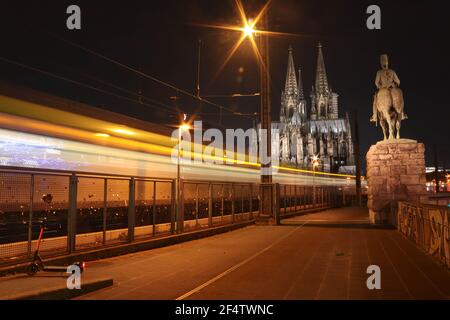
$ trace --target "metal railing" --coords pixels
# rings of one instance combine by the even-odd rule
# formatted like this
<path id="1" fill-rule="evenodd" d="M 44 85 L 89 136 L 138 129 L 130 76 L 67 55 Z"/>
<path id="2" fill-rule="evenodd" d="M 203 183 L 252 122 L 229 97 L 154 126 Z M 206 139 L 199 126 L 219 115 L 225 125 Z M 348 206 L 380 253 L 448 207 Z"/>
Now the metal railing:
<path id="1" fill-rule="evenodd" d="M 246 220 L 250 220 L 254 218 L 254 214 L 258 209 L 259 203 L 257 189 L 255 185 L 251 183 L 207 182 L 209 181 L 192 181 L 186 180 L 181 182 L 182 198 L 181 209 L 182 207 L 181 218 L 183 221 L 181 232 L 195 228 L 200 228 L 209 227 Z"/>
<path id="2" fill-rule="evenodd" d="M 123 242 L 130 242 L 136 239 L 174 232 L 173 188 L 174 180 L 164 179 L 127 177 L 118 175 L 109 176 L 46 170 L 2 170 L 0 172 L 0 264 L 30 258 L 35 248 L 41 222 L 46 221 L 41 250 L 43 256 L 55 255 Z"/>
<path id="3" fill-rule="evenodd" d="M 343 204 L 342 192 L 337 187 L 331 186 L 316 186 L 318 187 L 302 185 L 279 185 L 280 193 L 279 197 L 280 201 L 280 215 L 282 216 L 291 212 L 295 212 L 302 210 L 320 208 L 331 206 L 339 206 Z"/>
<path id="4" fill-rule="evenodd" d="M 42 220 L 47 221 L 41 246 L 42 256 L 52 256 L 160 236 L 252 220 L 258 215 L 260 203 L 260 184 L 210 181 L 180 180 L 180 209 L 177 216 L 176 191 L 176 180 L 145 177 L 134 177 L 118 175 L 106 175 L 64 171 L 1 167 L 0 172 L 0 265 L 19 262 L 31 258 L 36 246 L 36 242 Z M 281 211 L 280 216 L 302 210 L 342 204 L 342 192 L 336 187 L 319 186 L 283 185 L 275 184 L 279 193 L 277 200 Z"/>
<path id="5" fill-rule="evenodd" d="M 277 224 L 283 218 L 302 211 L 342 206 L 344 203 L 344 193 L 342 188 L 334 186 L 321 186 L 299 185 L 280 184 L 276 183 L 274 188 L 275 198 L 275 211 L 277 214 Z"/>

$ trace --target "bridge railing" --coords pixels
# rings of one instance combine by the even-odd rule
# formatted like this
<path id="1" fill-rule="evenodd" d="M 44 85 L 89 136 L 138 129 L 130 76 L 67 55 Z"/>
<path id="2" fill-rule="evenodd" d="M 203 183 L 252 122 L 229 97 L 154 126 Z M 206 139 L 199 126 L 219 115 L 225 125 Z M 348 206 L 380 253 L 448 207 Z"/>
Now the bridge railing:
<path id="1" fill-rule="evenodd" d="M 181 205 L 182 211 L 180 217 L 183 221 L 182 225 L 183 227 L 182 231 L 187 231 L 196 228 L 201 228 L 217 226 L 252 219 L 259 208 L 258 189 L 255 184 L 249 183 L 240 183 L 182 180 L 180 184 L 181 188 L 181 197 L 182 201 Z"/>
<path id="2" fill-rule="evenodd" d="M 280 184 L 276 184 L 279 194 L 279 200 L 278 205 L 281 218 L 282 217 L 291 213 L 298 212 L 303 210 L 318 209 L 328 207 L 340 206 L 344 204 L 344 193 L 340 187 L 332 186 L 320 186 L 300 185 Z"/>
<path id="3" fill-rule="evenodd" d="M 68 253 L 155 237 L 252 220 L 258 215 L 260 203 L 259 195 L 260 184 L 252 183 L 188 180 L 180 180 L 180 211 L 178 217 L 176 210 L 176 181 L 172 179 L 164 179 L 148 177 L 134 177 L 118 175 L 106 175 L 55 170 L 0 167 L 0 265 L 9 263 L 13 264 L 31 258 L 36 248 L 41 222 L 45 220 L 46 225 L 41 246 L 41 254 L 45 257 Z M 303 210 L 342 204 L 342 188 L 327 186 L 277 185 L 280 193 L 277 203 L 280 204 L 281 216 Z"/>
<path id="4" fill-rule="evenodd" d="M 0 168 L 0 264 L 15 263 L 31 258 L 36 246 L 41 224 L 45 220 L 45 228 L 41 245 L 41 254 L 45 257 L 160 236 L 202 228 L 214 227 L 253 219 L 259 209 L 258 186 L 251 183 L 236 183 L 181 180 L 180 186 L 181 202 L 180 212 L 181 228 L 177 230 L 175 194 L 175 180 L 146 177 L 133 177 L 117 175 L 99 175 L 90 173 L 14 168 Z"/>

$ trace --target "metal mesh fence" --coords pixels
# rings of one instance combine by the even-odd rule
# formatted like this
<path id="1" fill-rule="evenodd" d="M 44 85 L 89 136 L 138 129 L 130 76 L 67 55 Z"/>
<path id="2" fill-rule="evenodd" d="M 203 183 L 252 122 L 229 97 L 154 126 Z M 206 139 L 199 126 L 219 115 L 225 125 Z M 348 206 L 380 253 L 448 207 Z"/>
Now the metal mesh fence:
<path id="1" fill-rule="evenodd" d="M 22 172 L 16 171 L 0 171 L 0 265 L 7 261 L 14 261 L 30 257 L 35 248 L 42 220 L 47 222 L 40 251 L 44 256 L 87 249 L 92 247 L 105 245 L 174 232 L 175 222 L 175 186 L 173 180 L 160 180 L 114 176 L 79 175 L 62 172 L 45 172 L 33 170 Z M 259 186 L 245 183 L 186 181 L 181 184 L 183 198 L 181 199 L 185 230 L 232 223 L 250 219 L 256 216 L 260 205 Z M 279 202 L 282 214 L 309 208 L 322 204 L 329 204 L 333 198 L 338 199 L 340 195 L 334 188 L 291 185 L 280 185 L 280 197 Z M 73 217 L 69 222 L 69 210 Z M 316 203 L 312 200 L 316 194 Z"/>
<path id="2" fill-rule="evenodd" d="M 342 197 L 342 190 L 336 187 L 330 186 L 316 186 L 318 187 L 299 185 L 279 185 L 279 199 L 280 213 L 281 215 L 302 210 L 316 208 L 323 208 L 331 206 L 340 206 L 339 197 Z"/>
<path id="3" fill-rule="evenodd" d="M 224 184 L 223 186 L 224 206 L 223 212 L 224 210 L 224 215 L 228 216 L 232 215 L 233 208 L 233 204 L 232 200 L 233 194 L 232 185 L 230 184 Z"/>
<path id="4" fill-rule="evenodd" d="M 120 242 L 124 242 L 128 240 L 128 213 L 129 191 L 129 180 L 113 179 L 107 179 L 107 199 L 106 222 L 106 243 Z"/>
<path id="5" fill-rule="evenodd" d="M 152 181 L 138 180 L 135 186 L 136 189 L 135 194 L 135 224 L 136 228 L 135 233 L 135 237 L 138 238 L 154 235 L 156 231 L 154 227 L 155 223 L 156 215 L 156 182 Z"/>
<path id="6" fill-rule="evenodd" d="M 155 221 L 157 226 L 154 233 L 166 233 L 170 232 L 170 228 L 171 218 L 174 213 L 172 211 L 172 182 L 162 182 L 158 181 L 156 184 L 156 208 Z"/>
<path id="7" fill-rule="evenodd" d="M 32 193 L 31 190 L 31 182 L 32 176 L 28 174 L 18 174 L 4 173 L 0 172 L 0 262 L 7 260 L 12 260 L 26 256 L 28 252 L 28 238 L 30 223 L 30 206 Z"/>
<path id="8" fill-rule="evenodd" d="M 69 176 L 43 175 L 34 175 L 34 182 L 33 211 L 32 239 L 38 238 L 40 222 L 45 220 L 46 224 L 40 249 L 42 255 L 53 255 L 57 252 L 63 252 L 67 251 L 67 237 L 69 193 Z M 36 241 L 32 241 L 32 250 L 35 250 Z"/>
<path id="9" fill-rule="evenodd" d="M 103 245 L 104 243 L 104 214 L 106 205 L 105 200 L 105 179 L 99 178 L 89 178 L 82 177 L 78 178 L 77 199 L 76 246 L 77 249 L 82 249 L 88 247 Z"/>
<path id="10" fill-rule="evenodd" d="M 183 198 L 184 214 L 184 218 L 185 228 L 190 228 L 188 227 L 196 226 L 198 222 L 199 212 L 199 195 L 198 184 L 192 183 L 183 183 Z M 195 221 L 195 223 L 191 223 L 190 221 Z"/>
<path id="11" fill-rule="evenodd" d="M 258 212 L 259 210 L 259 204 L 260 206 L 259 197 L 259 188 L 257 186 L 253 185 L 252 190 L 253 194 L 252 201 L 252 206 L 253 212 Z"/>

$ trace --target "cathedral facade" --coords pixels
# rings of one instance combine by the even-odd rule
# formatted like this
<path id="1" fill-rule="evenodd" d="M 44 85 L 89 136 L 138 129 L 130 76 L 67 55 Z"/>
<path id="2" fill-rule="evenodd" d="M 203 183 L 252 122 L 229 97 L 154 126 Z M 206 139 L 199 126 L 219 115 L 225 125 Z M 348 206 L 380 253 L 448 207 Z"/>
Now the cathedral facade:
<path id="1" fill-rule="evenodd" d="M 298 70 L 298 79 L 294 63 L 292 47 L 289 47 L 286 80 L 284 90 L 281 95 L 281 105 L 279 121 L 272 121 L 272 156 L 278 156 L 281 164 L 293 167 L 308 169 L 312 168 L 312 156 L 318 156 L 320 165 L 319 170 L 330 172 L 354 173 L 355 169 L 352 137 L 348 115 L 343 118 L 339 118 L 338 94 L 333 91 L 328 82 L 321 45 L 319 42 L 315 84 L 312 88 L 310 95 L 310 108 L 304 95 L 301 70 Z"/>

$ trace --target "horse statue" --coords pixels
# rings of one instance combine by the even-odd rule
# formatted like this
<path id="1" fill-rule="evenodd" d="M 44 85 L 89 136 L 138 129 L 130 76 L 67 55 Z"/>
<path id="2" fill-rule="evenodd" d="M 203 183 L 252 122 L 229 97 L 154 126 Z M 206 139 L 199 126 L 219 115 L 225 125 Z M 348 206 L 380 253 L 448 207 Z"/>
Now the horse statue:
<path id="1" fill-rule="evenodd" d="M 388 59 L 387 55 L 383 54 L 380 59 L 382 69 L 377 72 L 375 83 L 379 91 L 375 94 L 373 104 L 373 115 L 371 121 L 378 123 L 378 119 L 383 131 L 384 140 L 400 139 L 400 135 L 401 121 L 408 118 L 404 112 L 404 102 L 402 90 L 399 87 L 400 81 L 395 72 L 395 71 L 388 68 Z M 389 135 L 387 139 L 387 128 L 389 132 Z"/>

